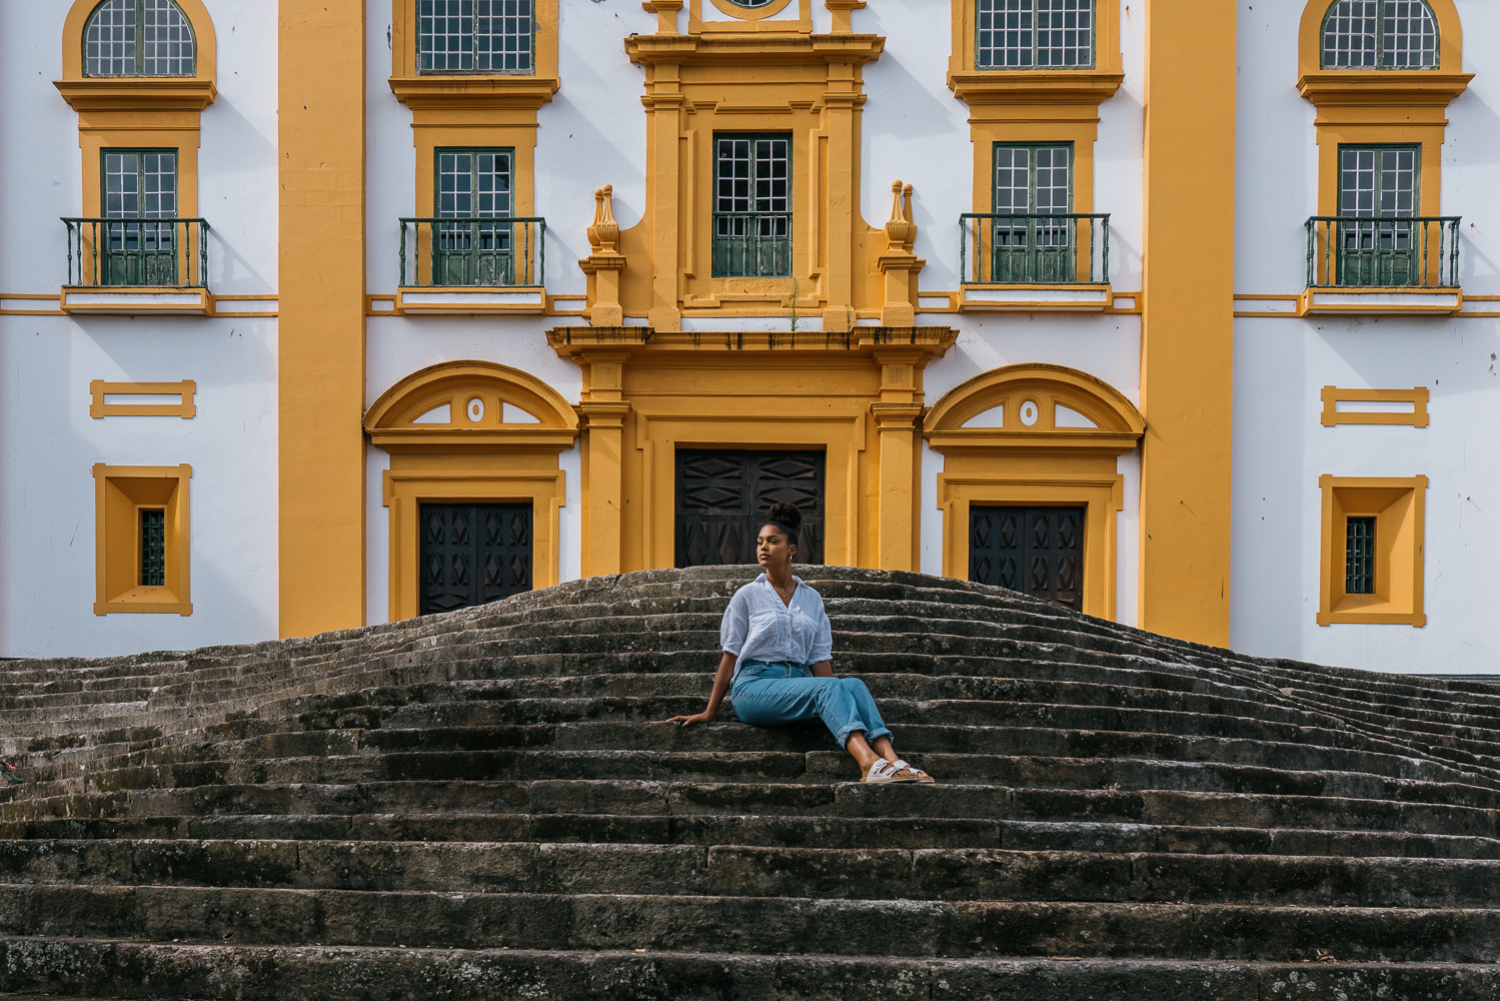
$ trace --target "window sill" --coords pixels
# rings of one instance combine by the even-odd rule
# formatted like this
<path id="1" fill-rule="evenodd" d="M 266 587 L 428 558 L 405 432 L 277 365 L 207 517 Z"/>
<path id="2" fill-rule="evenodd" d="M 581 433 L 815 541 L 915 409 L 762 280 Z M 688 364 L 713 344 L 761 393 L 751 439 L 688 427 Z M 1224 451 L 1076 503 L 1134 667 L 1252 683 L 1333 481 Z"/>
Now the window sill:
<path id="1" fill-rule="evenodd" d="M 559 88 L 560 82 L 556 76 L 508 75 L 393 76 L 388 81 L 397 99 L 411 108 L 439 109 L 450 108 L 507 108 L 522 107 L 537 108 L 549 101 Z"/>
<path id="2" fill-rule="evenodd" d="M 1427 623 L 1425 614 L 1401 607 L 1378 595 L 1347 595 L 1336 603 L 1330 612 L 1320 612 L 1317 621 L 1320 626 L 1335 624 L 1391 624 L 1423 627 Z"/>
<path id="3" fill-rule="evenodd" d="M 189 315 L 210 316 L 214 314 L 214 297 L 204 288 L 100 286 L 63 286 L 60 296 L 60 307 L 64 313 L 76 315 Z"/>
<path id="4" fill-rule="evenodd" d="M 1000 311 L 1021 312 L 1103 313 L 1112 306 L 1114 297 L 1111 286 L 1104 284 L 966 284 L 960 288 L 958 307 L 960 312 Z"/>
<path id="5" fill-rule="evenodd" d="M 95 603 L 94 610 L 96 615 L 123 613 L 176 614 L 183 616 L 192 615 L 192 602 L 184 602 L 168 588 L 160 586 L 139 586 L 105 601 Z"/>
<path id="6" fill-rule="evenodd" d="M 1373 105 L 1425 106 L 1443 108 L 1465 91 L 1474 74 L 1446 73 L 1434 70 L 1319 70 L 1304 74 L 1298 81 L 1299 94 L 1318 107 L 1330 106 Z"/>
<path id="7" fill-rule="evenodd" d="M 398 288 L 394 312 L 401 314 L 454 315 L 474 315 L 498 313 L 529 314 L 541 315 L 547 311 L 546 292 L 543 286 L 505 286 L 495 287 L 463 286 L 415 286 Z"/>
<path id="8" fill-rule="evenodd" d="M 215 100 L 217 91 L 213 79 L 198 77 L 158 77 L 103 77 L 53 82 L 62 96 L 75 111 L 202 111 Z"/>
<path id="9" fill-rule="evenodd" d="M 948 74 L 948 82 L 956 97 L 971 105 L 980 104 L 1073 104 L 1096 105 L 1113 96 L 1124 81 L 1123 72 L 1093 69 L 1067 70 L 1015 70 L 997 69 Z"/>
<path id="10" fill-rule="evenodd" d="M 1451 316 L 1462 311 L 1463 296 L 1461 288 L 1405 287 L 1312 287 L 1303 292 L 1300 305 L 1301 315 L 1386 315 L 1417 314 Z"/>

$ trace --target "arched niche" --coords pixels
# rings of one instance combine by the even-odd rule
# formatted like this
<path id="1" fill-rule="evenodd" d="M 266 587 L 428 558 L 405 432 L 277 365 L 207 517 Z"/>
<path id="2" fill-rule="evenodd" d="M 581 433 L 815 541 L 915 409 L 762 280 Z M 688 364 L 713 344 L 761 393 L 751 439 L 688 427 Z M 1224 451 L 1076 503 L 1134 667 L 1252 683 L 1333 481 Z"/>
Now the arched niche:
<path id="1" fill-rule="evenodd" d="M 420 516 L 423 503 L 527 503 L 532 509 L 532 588 L 558 584 L 560 517 L 565 495 L 565 475 L 559 464 L 559 454 L 573 446 L 580 433 L 577 415 L 564 397 L 545 382 L 521 370 L 488 361 L 444 362 L 413 373 L 389 388 L 365 413 L 364 427 L 372 443 L 390 453 L 390 466 L 383 477 L 383 501 L 389 512 L 389 617 L 394 621 L 420 615 Z"/>
<path id="2" fill-rule="evenodd" d="M 1115 616 L 1116 514 L 1123 506 L 1123 478 L 1117 470 L 1118 458 L 1138 447 L 1146 425 L 1137 408 L 1118 390 L 1088 373 L 1060 366 L 1035 364 L 1001 367 L 967 380 L 943 396 L 925 415 L 923 436 L 945 459 L 938 481 L 938 506 L 943 512 L 943 574 L 969 579 L 971 511 L 974 506 L 1017 508 L 1072 507 L 1083 509 L 1081 610 L 1110 620 Z"/>
<path id="3" fill-rule="evenodd" d="M 1433 74 L 1458 74 L 1462 72 L 1462 30 L 1460 18 L 1454 0 L 1424 0 L 1438 20 L 1439 34 L 1439 64 L 1435 69 L 1395 70 L 1340 69 L 1323 71 L 1321 61 L 1324 21 L 1337 0 L 1309 0 L 1304 9 L 1299 28 L 1299 75 L 1305 78 L 1315 73 L 1364 74 L 1378 73 L 1383 76 L 1402 73 Z"/>

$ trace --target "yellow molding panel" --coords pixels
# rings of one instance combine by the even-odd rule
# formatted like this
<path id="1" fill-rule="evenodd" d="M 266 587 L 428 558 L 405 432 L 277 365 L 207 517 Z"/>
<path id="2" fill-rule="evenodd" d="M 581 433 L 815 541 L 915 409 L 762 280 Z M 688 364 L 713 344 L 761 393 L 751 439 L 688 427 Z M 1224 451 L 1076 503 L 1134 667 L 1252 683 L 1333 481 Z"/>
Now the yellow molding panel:
<path id="1" fill-rule="evenodd" d="M 858 327 L 843 333 L 659 332 L 647 327 L 573 327 L 548 330 L 548 340 L 559 355 L 579 363 L 584 373 L 582 400 L 577 409 L 582 422 L 584 574 L 593 575 L 675 565 L 676 448 L 818 448 L 826 453 L 825 559 L 832 564 L 916 569 L 919 483 L 918 436 L 924 365 L 953 346 L 957 332 L 947 327 Z"/>
<path id="2" fill-rule="evenodd" d="M 1423 429 L 1429 425 L 1428 409 L 1429 391 L 1426 387 L 1416 387 L 1410 390 L 1354 389 L 1342 389 L 1332 386 L 1324 386 L 1321 393 L 1323 408 L 1320 419 L 1323 426 L 1354 425 L 1405 425 Z M 1367 403 L 1409 405 L 1411 410 L 1384 409 L 1342 410 L 1338 407 L 1342 403 Z"/>
<path id="3" fill-rule="evenodd" d="M 140 85 L 159 82 L 164 85 L 170 82 L 180 85 L 205 81 L 212 83 L 216 78 L 217 56 L 216 37 L 212 20 L 203 0 L 174 0 L 192 25 L 196 52 L 195 78 L 176 77 L 166 78 L 127 77 L 93 78 L 99 82 L 111 82 L 124 85 Z M 64 81 L 72 82 L 85 81 L 83 60 L 85 31 L 88 18 L 103 0 L 74 0 L 65 19 L 62 36 L 62 65 Z"/>
<path id="4" fill-rule="evenodd" d="M 359 420 L 365 398 L 365 11 L 363 0 L 323 0 L 314 4 L 282 5 L 279 35 L 279 295 L 278 394 L 280 635 L 301 636 L 365 623 L 365 439 Z"/>
<path id="5" fill-rule="evenodd" d="M 103 380 L 91 380 L 90 385 L 91 402 L 90 417 L 97 419 L 112 416 L 173 416 L 191 420 L 196 414 L 195 398 L 196 384 L 194 380 L 182 380 L 178 382 L 107 382 Z M 176 396 L 179 400 L 176 404 L 108 402 L 110 396 Z"/>
<path id="6" fill-rule="evenodd" d="M 189 490 L 192 466 L 113 466 L 97 463 L 92 470 L 96 488 L 96 585 L 95 614 L 144 613 L 190 615 L 193 611 L 190 593 L 190 521 Z M 164 511 L 164 546 L 165 566 L 164 585 L 141 585 L 140 511 L 155 509 Z"/>
<path id="7" fill-rule="evenodd" d="M 753 8 L 742 7 L 727 0 L 709 0 L 712 6 L 729 17 L 725 19 L 704 20 L 703 15 L 703 0 L 688 0 L 689 22 L 689 34 L 722 32 L 745 33 L 794 32 L 808 35 L 812 31 L 811 13 L 812 0 L 772 0 L 763 7 Z M 770 20 L 792 4 L 797 2 L 797 19 Z"/>
<path id="8" fill-rule="evenodd" d="M 1143 443 L 1140 527 L 1139 625 L 1147 630 L 1219 646 L 1228 645 L 1230 600 L 1235 170 L 1235 63 L 1225 55 L 1236 51 L 1236 5 L 1198 0 L 1154 0 L 1146 8 L 1145 182 L 1143 251 L 1145 308 L 1142 321 L 1141 409 L 1148 423 Z M 1203 219 L 1218 221 L 1205 231 Z"/>
<path id="9" fill-rule="evenodd" d="M 1429 479 L 1423 475 L 1407 478 L 1371 478 L 1337 477 L 1325 474 L 1318 479 L 1322 496 L 1320 582 L 1317 622 L 1321 627 L 1339 623 L 1424 626 L 1425 494 Z M 1348 517 L 1375 517 L 1375 594 L 1347 594 L 1346 555 Z"/>
<path id="10" fill-rule="evenodd" d="M 880 316 L 887 305 L 887 292 L 916 286 L 912 267 L 882 267 L 878 260 L 890 250 L 889 234 L 865 222 L 860 213 L 860 123 L 863 101 L 862 65 L 879 58 L 884 38 L 845 32 L 814 36 L 799 21 L 768 19 L 701 22 L 693 15 L 689 34 L 664 31 L 625 39 L 626 54 L 646 70 L 644 105 L 647 110 L 647 211 L 638 224 L 620 234 L 619 300 L 623 316 L 644 317 L 656 331 L 676 331 L 684 315 L 819 317 L 823 331 L 845 331 L 862 315 Z M 712 271 L 714 140 L 718 132 L 777 132 L 791 136 L 792 275 L 782 278 L 714 278 Z M 614 321 L 614 310 L 601 310 L 601 325 Z M 809 11 L 811 0 L 798 0 Z"/>

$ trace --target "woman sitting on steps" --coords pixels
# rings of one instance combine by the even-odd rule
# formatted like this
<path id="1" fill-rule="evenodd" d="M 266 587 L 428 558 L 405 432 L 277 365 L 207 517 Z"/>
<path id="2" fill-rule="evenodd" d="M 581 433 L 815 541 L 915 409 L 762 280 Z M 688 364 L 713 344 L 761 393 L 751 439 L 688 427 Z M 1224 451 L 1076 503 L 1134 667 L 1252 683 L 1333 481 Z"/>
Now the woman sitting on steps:
<path id="1" fill-rule="evenodd" d="M 802 520 L 798 508 L 780 503 L 773 505 L 757 539 L 757 559 L 764 573 L 735 593 L 724 614 L 721 627 L 722 656 L 705 712 L 671 719 L 684 726 L 713 720 L 726 692 L 730 690 L 736 715 L 744 722 L 767 727 L 820 717 L 859 765 L 865 783 L 933 782 L 932 776 L 900 759 L 864 682 L 854 678 L 833 678 L 831 666 L 831 627 L 820 595 L 789 572 Z"/>

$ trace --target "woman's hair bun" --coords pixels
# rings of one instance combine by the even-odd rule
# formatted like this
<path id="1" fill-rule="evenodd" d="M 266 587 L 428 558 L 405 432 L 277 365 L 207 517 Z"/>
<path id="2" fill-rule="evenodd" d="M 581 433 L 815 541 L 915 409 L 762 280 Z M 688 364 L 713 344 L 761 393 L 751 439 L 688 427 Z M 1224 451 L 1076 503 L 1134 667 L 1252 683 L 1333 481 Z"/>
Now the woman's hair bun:
<path id="1" fill-rule="evenodd" d="M 799 509 L 795 506 L 787 503 L 777 502 L 771 506 L 766 517 L 768 521 L 785 527 L 795 532 L 800 530 L 802 515 Z"/>

